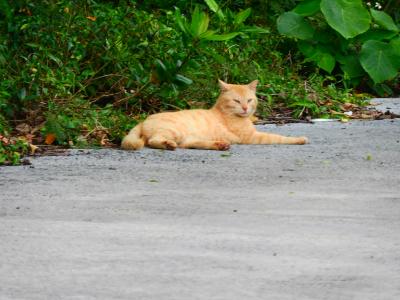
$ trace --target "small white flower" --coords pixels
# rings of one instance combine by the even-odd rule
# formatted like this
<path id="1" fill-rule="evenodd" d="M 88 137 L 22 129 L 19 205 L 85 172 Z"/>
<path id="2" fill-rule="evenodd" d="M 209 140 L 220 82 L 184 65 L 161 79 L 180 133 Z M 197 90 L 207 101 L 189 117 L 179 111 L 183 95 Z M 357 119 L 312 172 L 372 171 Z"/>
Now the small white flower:
<path id="1" fill-rule="evenodd" d="M 375 4 L 375 8 L 380 9 L 382 9 L 382 7 L 380 3 L 376 2 Z"/>
<path id="2" fill-rule="evenodd" d="M 367 6 L 371 7 L 371 3 L 369 2 L 367 2 Z"/>

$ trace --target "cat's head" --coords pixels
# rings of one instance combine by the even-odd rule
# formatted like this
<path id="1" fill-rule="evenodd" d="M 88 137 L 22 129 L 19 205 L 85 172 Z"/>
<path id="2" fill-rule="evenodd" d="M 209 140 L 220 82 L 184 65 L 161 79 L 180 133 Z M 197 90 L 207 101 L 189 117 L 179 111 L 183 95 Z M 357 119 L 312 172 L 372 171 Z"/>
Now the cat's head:
<path id="1" fill-rule="evenodd" d="M 244 85 L 228 84 L 219 79 L 219 84 L 221 91 L 220 97 L 218 99 L 216 105 L 223 113 L 231 115 L 235 115 L 241 117 L 248 117 L 252 115 L 256 110 L 257 105 L 256 88 L 259 80 L 255 80 L 248 84 Z"/>

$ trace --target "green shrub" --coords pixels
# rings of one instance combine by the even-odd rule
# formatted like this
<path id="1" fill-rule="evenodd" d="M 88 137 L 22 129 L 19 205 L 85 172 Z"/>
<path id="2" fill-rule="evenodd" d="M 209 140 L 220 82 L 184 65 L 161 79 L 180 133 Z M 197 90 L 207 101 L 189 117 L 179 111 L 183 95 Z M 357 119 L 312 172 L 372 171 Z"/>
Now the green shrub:
<path id="1" fill-rule="evenodd" d="M 28 145 L 25 141 L 18 139 L 11 139 L 4 136 L 0 134 L 0 166 L 4 164 L 9 165 L 16 165 L 20 164 L 21 160 L 21 157 L 27 153 L 28 151 Z"/>
<path id="2" fill-rule="evenodd" d="M 278 18 L 277 23 L 279 32 L 298 41 L 298 47 L 305 57 L 305 62 L 312 61 L 320 68 L 329 73 L 336 73 L 340 71 L 346 84 L 357 87 L 367 75 L 371 80 L 371 84 L 379 92 L 391 92 L 389 86 L 381 83 L 397 78 L 400 68 L 400 42 L 399 27 L 387 13 L 373 8 L 367 9 L 360 0 L 354 1 L 332 0 L 304 0 L 290 11 L 284 13 Z"/>
<path id="3" fill-rule="evenodd" d="M 24 123 L 30 126 L 33 137 L 27 139 L 35 144 L 54 144 L 77 147 L 117 145 L 125 132 L 149 113 L 187 108 L 209 107 L 218 95 L 217 78 L 230 82 L 245 83 L 259 78 L 260 115 L 267 116 L 274 107 L 288 107 L 296 117 L 331 116 L 331 111 L 340 109 L 340 102 L 357 101 L 341 85 L 341 80 L 321 74 L 308 73 L 297 60 L 298 56 L 293 49 L 294 43 L 276 32 L 274 26 L 277 15 L 296 6 L 294 0 L 265 2 L 200 0 L 192 1 L 110 1 L 92 0 L 88 1 L 54 0 L 35 1 L 19 0 L 0 0 L 0 133 L 5 136 L 27 134 L 16 131 L 16 125 Z"/>

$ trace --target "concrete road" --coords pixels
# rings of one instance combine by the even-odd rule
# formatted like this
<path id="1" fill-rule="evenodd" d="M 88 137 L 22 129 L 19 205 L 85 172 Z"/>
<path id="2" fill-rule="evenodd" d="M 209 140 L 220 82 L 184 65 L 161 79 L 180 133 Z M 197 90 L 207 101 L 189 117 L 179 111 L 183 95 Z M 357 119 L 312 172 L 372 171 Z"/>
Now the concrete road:
<path id="1" fill-rule="evenodd" d="M 311 143 L 303 146 L 233 146 L 230 152 L 179 150 L 172 152 L 147 149 L 137 152 L 127 152 L 116 150 L 73 150 L 69 156 L 36 158 L 31 166 L 0 168 L 0 299 L 126 299 L 179 300 L 320 299 L 400 300 L 400 119 L 368 122 L 298 124 L 279 126 L 259 126 L 260 130 L 284 134 L 309 136 Z"/>

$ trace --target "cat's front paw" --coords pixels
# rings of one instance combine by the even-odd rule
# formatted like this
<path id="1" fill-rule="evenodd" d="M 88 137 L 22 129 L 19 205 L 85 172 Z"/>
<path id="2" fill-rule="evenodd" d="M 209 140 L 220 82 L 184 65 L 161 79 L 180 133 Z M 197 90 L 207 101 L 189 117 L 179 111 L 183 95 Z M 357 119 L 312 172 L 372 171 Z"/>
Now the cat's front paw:
<path id="1" fill-rule="evenodd" d="M 216 150 L 223 151 L 229 150 L 230 148 L 230 144 L 226 142 L 220 141 L 219 141 L 215 142 L 215 144 Z"/>
<path id="2" fill-rule="evenodd" d="M 167 140 L 163 142 L 164 145 L 166 150 L 174 150 L 178 147 L 177 146 L 176 142 L 168 140 Z"/>

